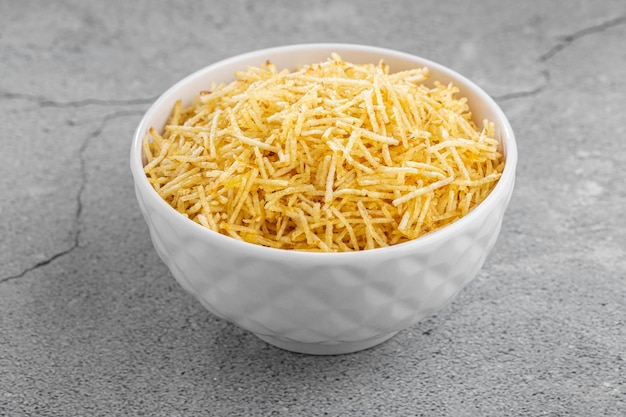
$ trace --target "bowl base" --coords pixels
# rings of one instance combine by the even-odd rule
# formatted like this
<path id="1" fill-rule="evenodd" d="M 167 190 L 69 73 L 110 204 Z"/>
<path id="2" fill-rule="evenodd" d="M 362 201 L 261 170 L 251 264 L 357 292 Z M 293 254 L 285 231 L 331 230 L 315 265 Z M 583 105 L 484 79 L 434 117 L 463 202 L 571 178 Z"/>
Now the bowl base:
<path id="1" fill-rule="evenodd" d="M 291 341 L 287 341 L 271 336 L 255 334 L 259 338 L 269 344 L 282 349 L 298 353 L 314 355 L 336 355 L 352 353 L 370 348 L 380 344 L 395 336 L 399 332 L 393 332 L 382 336 L 364 341 L 348 342 L 341 342 L 334 344 L 310 343 L 304 343 Z"/>

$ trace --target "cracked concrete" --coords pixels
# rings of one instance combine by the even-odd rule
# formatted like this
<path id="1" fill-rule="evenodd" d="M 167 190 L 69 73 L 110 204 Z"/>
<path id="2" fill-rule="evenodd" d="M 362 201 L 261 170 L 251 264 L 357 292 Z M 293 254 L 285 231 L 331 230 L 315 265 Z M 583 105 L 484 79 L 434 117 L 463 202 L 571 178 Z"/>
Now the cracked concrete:
<path id="1" fill-rule="evenodd" d="M 546 62 L 564 49 L 571 45 L 578 40 L 584 37 L 595 34 L 600 34 L 605 31 L 614 28 L 614 27 L 626 24 L 626 16 L 622 16 L 605 21 L 598 24 L 580 29 L 570 34 L 562 36 L 562 40 L 560 42 L 553 46 L 546 52 L 539 57 L 539 62 Z"/>
<path id="2" fill-rule="evenodd" d="M 139 116 L 144 112 L 139 110 L 118 110 L 114 112 L 106 115 L 102 119 L 100 125 L 85 138 L 78 150 L 78 155 L 79 165 L 77 175 L 81 180 L 76 195 L 75 200 L 76 208 L 74 216 L 74 222 L 71 228 L 72 242 L 68 248 L 62 249 L 37 262 L 21 271 L 16 274 L 3 277 L 0 275 L 0 284 L 4 282 L 23 277 L 27 274 L 39 268 L 43 267 L 60 258 L 69 254 L 80 246 L 81 221 L 81 216 L 83 209 L 82 195 L 87 185 L 87 163 L 84 155 L 90 141 L 97 139 L 102 133 L 108 123 L 121 117 L 130 116 Z M 102 100 L 89 99 L 81 100 L 79 105 L 71 105 L 79 102 L 59 104 L 47 99 L 38 100 L 41 106 L 68 107 L 80 107 L 92 104 L 110 106 L 131 105 L 144 102 L 141 100 L 121 101 L 114 102 Z"/>
<path id="3" fill-rule="evenodd" d="M 123 1 L 0 2 L 0 215 L 0 416 L 108 415 L 195 416 L 199 415 L 460 416 L 626 416 L 626 225 L 622 213 L 626 203 L 626 78 L 626 56 L 621 52 L 626 38 L 626 7 L 621 0 L 439 2 L 295 1 L 277 5 L 241 0 L 220 3 Z M 384 46 L 417 54 L 447 65 L 476 81 L 501 104 L 516 131 L 520 157 L 516 189 L 498 241 L 479 276 L 451 305 L 372 350 L 338 357 L 311 357 L 280 351 L 210 314 L 180 289 L 156 254 L 136 204 L 128 164 L 130 139 L 143 112 L 169 85 L 211 62 L 253 49 L 291 43 L 322 41 L 351 42 Z"/>
<path id="4" fill-rule="evenodd" d="M 110 99 L 88 98 L 72 101 L 61 102 L 46 97 L 21 93 L 1 92 L 0 90 L 0 99 L 11 100 L 22 100 L 36 103 L 42 107 L 57 107 L 61 108 L 66 107 L 81 107 L 93 105 L 94 106 L 125 106 L 144 105 L 152 103 L 158 96 L 148 98 L 126 99 Z"/>
<path id="5" fill-rule="evenodd" d="M 552 46 L 544 53 L 538 57 L 538 63 L 545 67 L 541 72 L 543 82 L 536 87 L 530 90 L 512 92 L 493 97 L 501 102 L 514 99 L 531 97 L 544 91 L 550 83 L 551 75 L 549 68 L 549 60 L 561 52 L 568 47 L 572 46 L 576 41 L 584 37 L 592 35 L 600 34 L 617 26 L 626 25 L 626 16 L 621 16 L 594 25 L 577 30 L 573 33 L 561 36 L 561 40 Z"/>

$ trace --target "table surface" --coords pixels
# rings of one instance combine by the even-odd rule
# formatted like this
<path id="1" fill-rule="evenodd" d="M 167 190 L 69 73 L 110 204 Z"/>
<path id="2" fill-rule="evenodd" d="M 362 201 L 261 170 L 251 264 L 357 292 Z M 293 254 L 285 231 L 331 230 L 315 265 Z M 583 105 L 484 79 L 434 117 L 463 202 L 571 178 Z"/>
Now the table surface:
<path id="1" fill-rule="evenodd" d="M 379 1 L 291 1 L 278 4 L 239 0 L 226 2 L 74 1 L 45 2 L 0 0 L 0 213 L 0 416 L 79 416 L 144 415 L 155 416 L 244 415 L 349 416 L 626 416 L 626 87 L 626 4 L 622 1 Z M 417 54 L 453 68 L 482 86 L 504 108 L 518 137 L 519 157 L 517 184 L 498 242 L 477 278 L 448 306 L 377 347 L 354 354 L 335 356 L 308 356 L 283 351 L 212 315 L 181 289 L 158 258 L 137 207 L 128 163 L 130 140 L 143 112 L 161 92 L 189 73 L 217 60 L 263 47 L 310 42 L 340 42 L 370 44 Z"/>

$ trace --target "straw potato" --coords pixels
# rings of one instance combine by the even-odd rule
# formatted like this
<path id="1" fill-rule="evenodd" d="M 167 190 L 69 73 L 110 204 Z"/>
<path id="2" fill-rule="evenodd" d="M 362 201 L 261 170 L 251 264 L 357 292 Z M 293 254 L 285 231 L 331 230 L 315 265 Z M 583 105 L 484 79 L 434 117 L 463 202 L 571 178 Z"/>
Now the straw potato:
<path id="1" fill-rule="evenodd" d="M 301 67 L 293 71 L 279 70 L 270 62 L 236 73 L 233 83 L 213 85 L 209 91 L 200 92 L 188 108 L 177 102 L 162 132 L 151 128 L 144 141 L 145 173 L 157 193 L 184 216 L 212 230 L 234 238 L 274 248 L 313 251 L 357 251 L 393 245 L 415 239 L 447 225 L 464 216 L 486 198 L 499 179 L 504 165 L 492 123 L 484 120 L 481 127 L 475 126 L 466 98 L 458 97 L 457 87 L 436 82 L 427 87 L 428 67 L 391 74 L 386 63 L 359 65 L 347 63 L 334 53 L 326 61 Z"/>

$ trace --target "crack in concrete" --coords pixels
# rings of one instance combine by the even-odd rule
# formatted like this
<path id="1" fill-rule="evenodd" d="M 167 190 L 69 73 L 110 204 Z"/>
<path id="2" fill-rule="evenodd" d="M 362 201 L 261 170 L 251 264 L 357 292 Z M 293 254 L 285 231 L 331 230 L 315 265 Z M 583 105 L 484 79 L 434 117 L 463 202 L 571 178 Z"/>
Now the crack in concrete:
<path id="1" fill-rule="evenodd" d="M 619 17 L 608 20 L 595 25 L 584 28 L 562 37 L 561 41 L 549 48 L 546 52 L 539 56 L 537 62 L 542 65 L 547 65 L 548 61 L 568 47 L 572 45 L 577 41 L 587 36 L 600 33 L 620 25 L 626 24 L 626 16 L 619 16 Z M 529 90 L 525 90 L 509 93 L 499 96 L 494 97 L 495 100 L 504 101 L 534 96 L 545 90 L 549 85 L 551 78 L 551 74 L 548 68 L 544 68 L 541 72 L 544 81 L 541 85 Z"/>
<path id="2" fill-rule="evenodd" d="M 49 100 L 44 100 L 39 103 L 43 107 L 50 107 L 63 108 L 70 107 L 74 108 L 88 106 L 88 105 L 103 106 L 135 105 L 149 104 L 155 101 L 157 97 L 153 97 L 136 99 L 110 99 L 106 100 L 96 99 L 86 99 L 74 101 L 64 102 Z"/>
<path id="3" fill-rule="evenodd" d="M 103 117 L 98 127 L 86 136 L 78 150 L 79 166 L 78 170 L 81 180 L 80 184 L 76 193 L 76 210 L 74 214 L 74 221 L 72 227 L 72 244 L 67 248 L 53 254 L 45 259 L 34 264 L 13 275 L 0 278 L 0 284 L 17 279 L 21 278 L 33 271 L 50 264 L 58 259 L 68 255 L 80 247 L 81 223 L 81 219 L 83 211 L 83 194 L 86 188 L 87 182 L 87 167 L 84 154 L 90 142 L 100 136 L 110 121 L 119 118 L 132 115 L 138 115 L 143 114 L 143 111 L 135 110 L 118 110 Z"/>
<path id="4" fill-rule="evenodd" d="M 551 77 L 550 73 L 546 68 L 540 72 L 543 78 L 543 83 L 536 87 L 530 90 L 525 90 L 509 93 L 499 96 L 495 96 L 494 99 L 498 101 L 503 101 L 516 99 L 530 97 L 538 94 L 544 90 L 549 84 Z"/>
<path id="5" fill-rule="evenodd" d="M 572 44 L 576 41 L 586 36 L 598 33 L 601 33 L 616 26 L 626 23 L 626 16 L 622 16 L 608 20 L 599 24 L 587 27 L 565 36 L 563 36 L 561 41 L 552 47 L 546 52 L 539 57 L 539 62 L 546 62 Z"/>
<path id="6" fill-rule="evenodd" d="M 21 100 L 35 103 L 41 107 L 68 108 L 78 108 L 91 105 L 98 106 L 111 106 L 138 105 L 149 104 L 156 100 L 157 96 L 145 98 L 129 99 L 104 99 L 88 98 L 79 100 L 67 101 L 58 101 L 50 99 L 44 96 L 24 93 L 16 93 L 4 91 L 0 91 L 0 99 Z"/>

